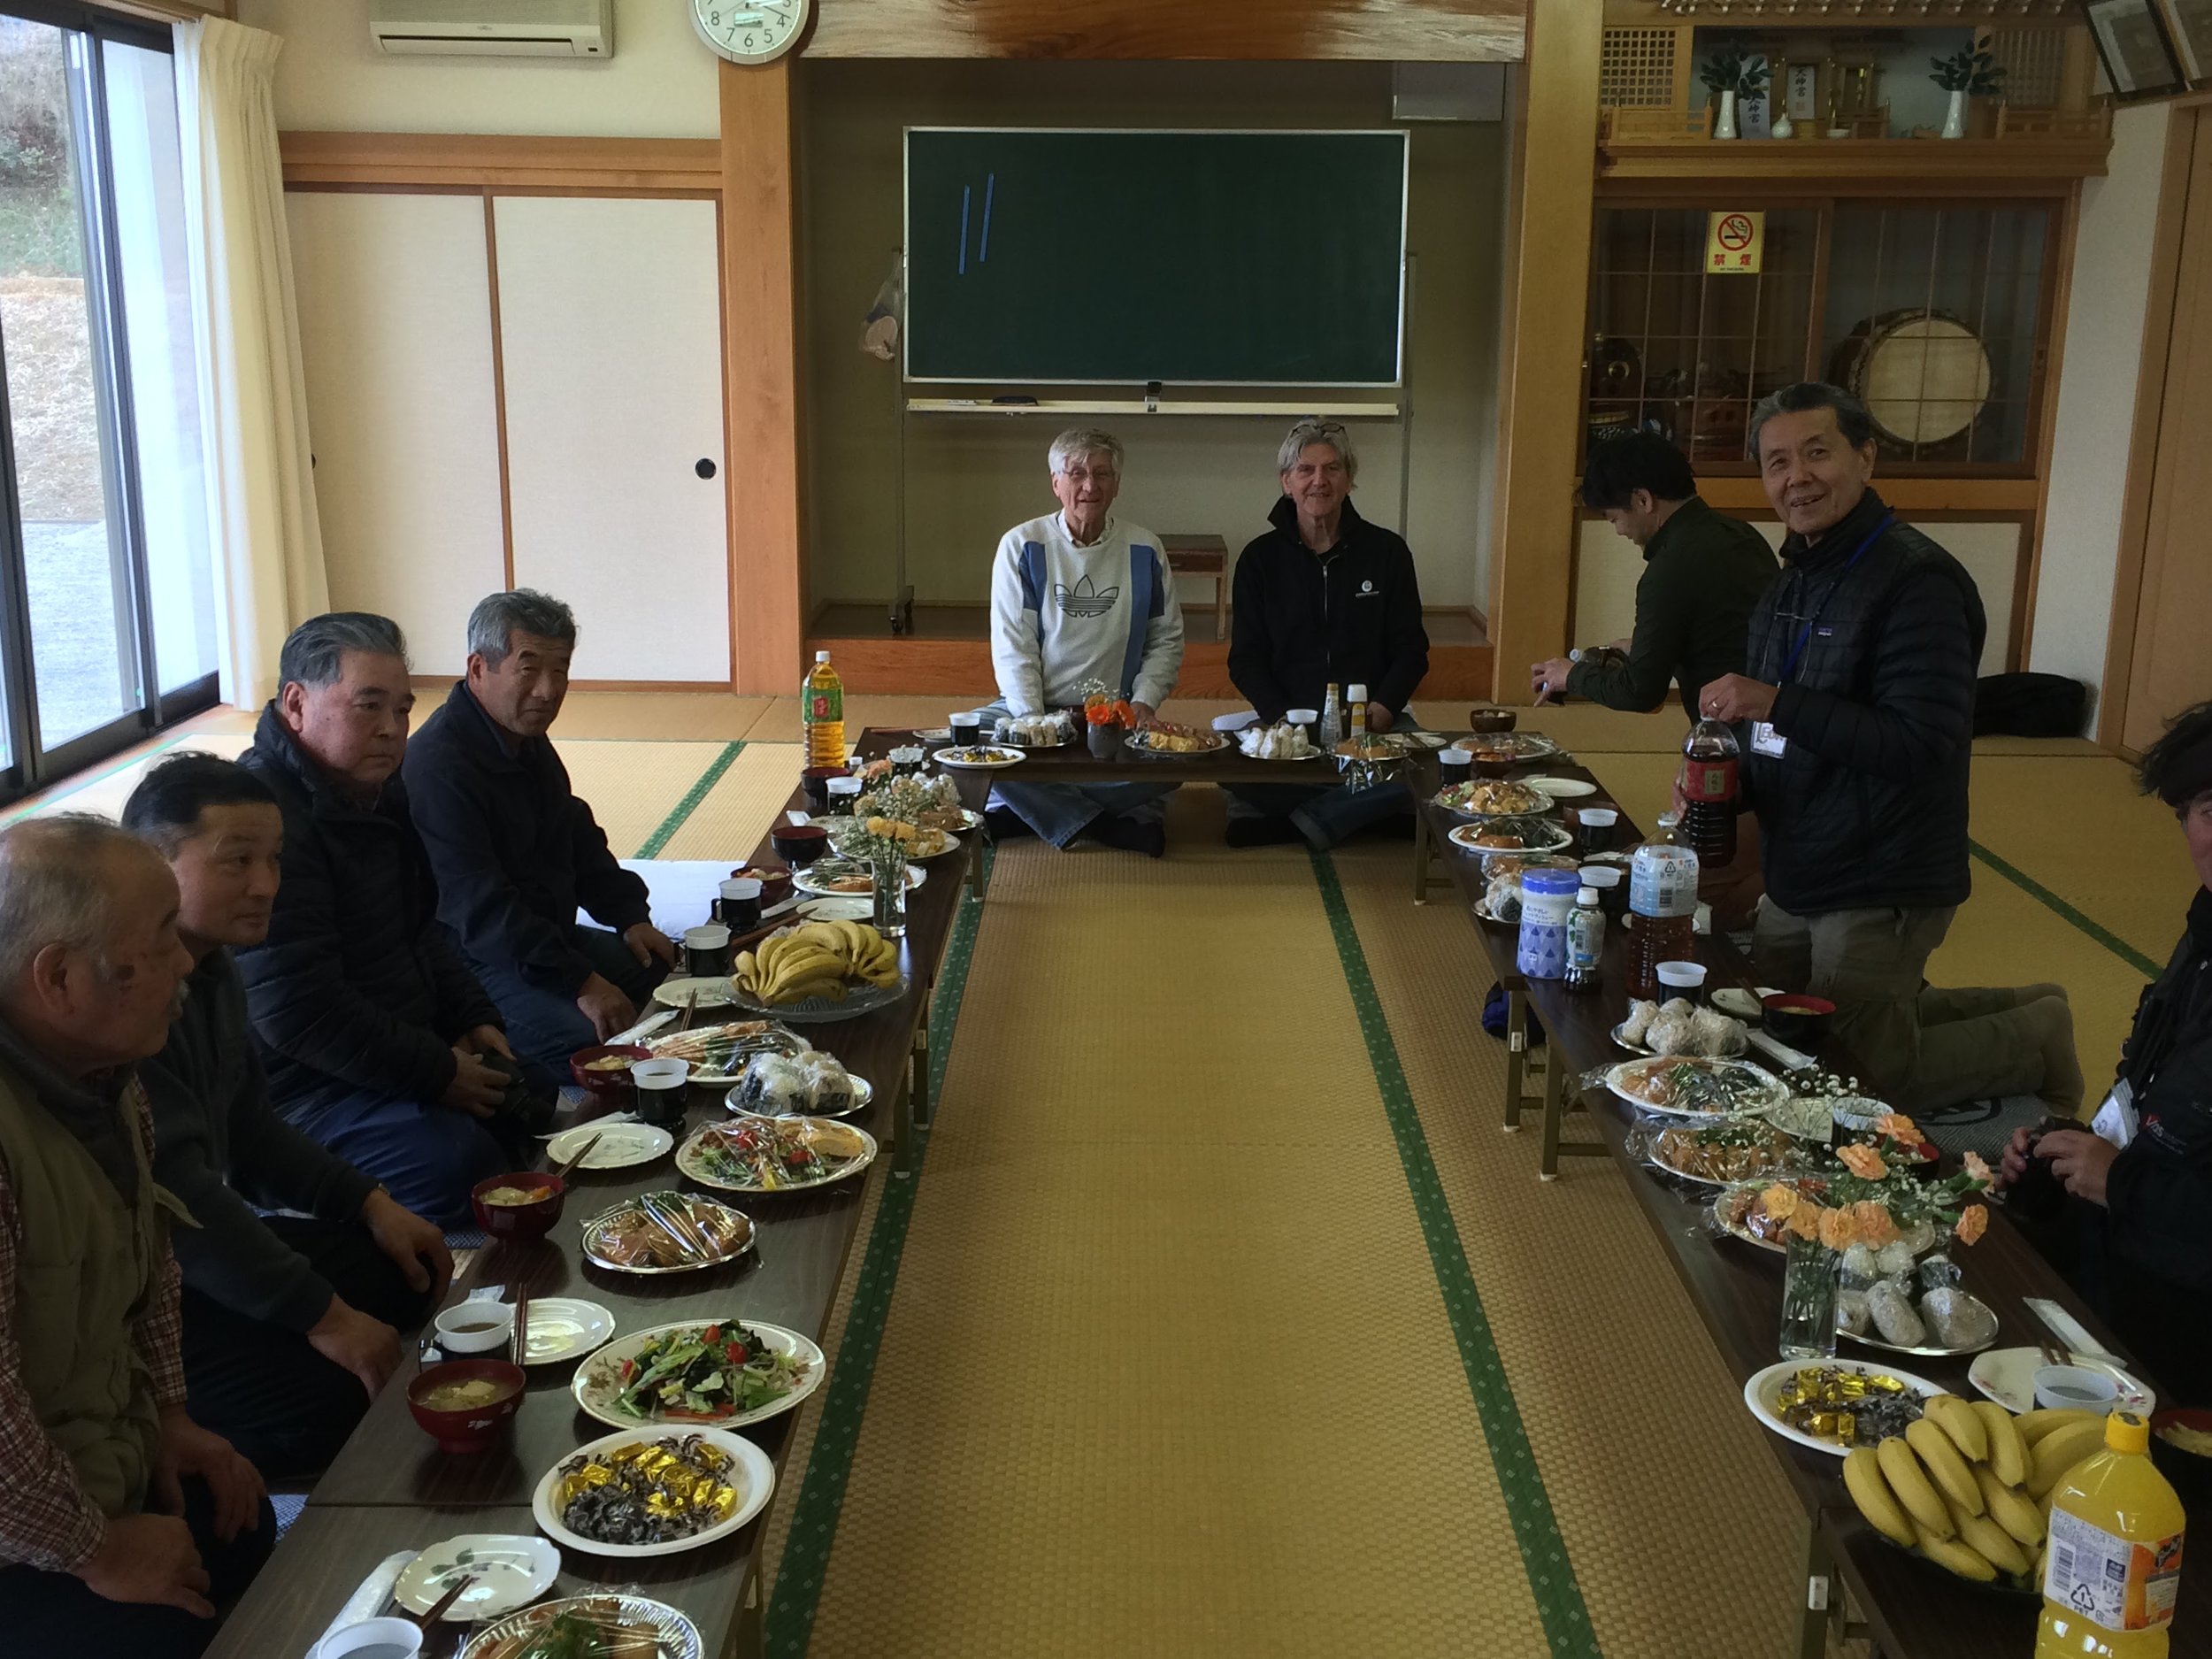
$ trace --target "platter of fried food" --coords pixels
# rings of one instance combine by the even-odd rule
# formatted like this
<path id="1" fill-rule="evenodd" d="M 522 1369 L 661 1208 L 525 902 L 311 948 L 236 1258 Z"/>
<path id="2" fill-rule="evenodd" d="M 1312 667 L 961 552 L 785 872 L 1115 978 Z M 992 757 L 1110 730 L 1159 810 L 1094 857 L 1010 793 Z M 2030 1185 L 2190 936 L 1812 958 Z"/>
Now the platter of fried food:
<path id="1" fill-rule="evenodd" d="M 1573 837 L 1561 826 L 1526 817 L 1504 817 L 1455 826 L 1449 831 L 1448 840 L 1463 849 L 1479 853 L 1493 851 L 1549 853 L 1571 845 Z"/>
<path id="2" fill-rule="evenodd" d="M 689 1082 L 713 1085 L 735 1082 L 753 1057 L 763 1055 L 797 1056 L 810 1048 L 804 1038 L 775 1021 L 764 1019 L 717 1024 L 647 1039 L 643 1044 L 655 1057 L 684 1059 L 690 1064 Z"/>
<path id="3" fill-rule="evenodd" d="M 849 850 L 849 843 L 863 839 L 900 843 L 909 859 L 924 860 L 942 856 L 958 844 L 945 829 L 908 822 L 898 818 L 872 815 L 864 818 L 831 819 L 833 842 L 839 841 L 841 829 L 845 844 L 840 850 Z"/>
<path id="4" fill-rule="evenodd" d="M 647 1276 L 681 1272 L 718 1266 L 741 1257 L 754 1245 L 754 1224 L 741 1212 L 703 1195 L 669 1190 L 639 1194 L 583 1222 L 583 1252 L 588 1261 L 612 1271 Z"/>
<path id="5" fill-rule="evenodd" d="M 1683 1179 L 1709 1186 L 1724 1186 L 1761 1179 L 1801 1166 L 1804 1155 L 1797 1141 L 1770 1125 L 1755 1119 L 1733 1119 L 1709 1125 L 1671 1125 L 1646 1131 L 1643 1137 L 1646 1160 L 1652 1167 Z"/>
<path id="6" fill-rule="evenodd" d="M 542 1602 L 504 1617 L 477 1632 L 461 1651 L 460 1659 L 703 1659 L 704 1648 L 696 1628 L 682 1612 L 664 1603 L 631 1593 L 601 1593 Z"/>
<path id="7" fill-rule="evenodd" d="M 868 923 L 841 919 L 808 922 L 780 931 L 738 957 L 734 979 L 741 1003 L 787 1021 L 820 1021 L 848 1018 L 894 1002 L 905 992 L 895 946 Z"/>
<path id="8" fill-rule="evenodd" d="M 961 770 L 1002 770 L 1020 764 L 1025 756 L 1017 749 L 984 745 L 948 747 L 933 751 L 930 758 L 939 765 Z"/>
<path id="9" fill-rule="evenodd" d="M 1151 756 L 1191 756 L 1217 752 L 1228 747 L 1228 737 L 1214 731 L 1160 722 L 1131 733 L 1125 746 L 1136 753 Z"/>
<path id="10" fill-rule="evenodd" d="M 1499 780 L 1476 780 L 1448 786 L 1434 797 L 1435 803 L 1453 812 L 1477 818 L 1540 814 L 1552 810 L 1553 798 L 1525 783 Z"/>
<path id="11" fill-rule="evenodd" d="M 1539 733 L 1479 733 L 1456 740 L 1451 747 L 1468 753 L 1509 749 L 1519 762 L 1548 757 L 1560 752 L 1556 742 Z"/>
<path id="12" fill-rule="evenodd" d="M 827 856 L 795 872 L 793 884 L 799 892 L 809 895 L 856 896 L 872 895 L 876 879 L 872 868 L 868 863 L 840 856 Z M 910 863 L 905 871 L 905 883 L 910 892 L 925 884 L 928 872 Z"/>
<path id="13" fill-rule="evenodd" d="M 861 1173 L 875 1158 L 879 1143 L 864 1131 L 849 1124 L 819 1118 L 741 1115 L 725 1124 L 711 1124 L 700 1129 L 677 1150 L 677 1167 L 689 1179 L 719 1190 L 752 1194 L 792 1191 L 830 1185 Z"/>
<path id="14" fill-rule="evenodd" d="M 1925 1400 L 1922 1416 L 1870 1446 L 1863 1438 L 1845 1454 L 1842 1474 L 1847 1492 L 1863 1518 L 1885 1540 L 1958 1577 L 1995 1590 L 2039 1595 L 2047 1542 L 2048 1495 L 2080 1462 L 2103 1448 L 2104 1418 L 2087 1411 L 2032 1410 L 2017 1417 L 1997 1403 L 1938 1393 Z"/>
<path id="15" fill-rule="evenodd" d="M 1941 1391 L 1924 1378 L 1884 1364 L 1845 1359 L 1818 1361 L 1788 1360 L 1765 1368 L 1747 1379 L 1742 1394 L 1746 1405 L 1764 1426 L 1799 1444 L 1839 1457 L 1857 1446 L 1874 1447 L 1920 1418 L 1926 1401 Z"/>
<path id="16" fill-rule="evenodd" d="M 1607 1085 L 1618 1097 L 1643 1110 L 1692 1118 L 1740 1116 L 1764 1110 L 1787 1098 L 1787 1086 L 1763 1067 L 1739 1059 L 1673 1055 L 1632 1061 L 1613 1067 L 1606 1075 Z"/>
<path id="17" fill-rule="evenodd" d="M 699 1428 L 680 1434 L 634 1428 L 588 1443 L 547 1471 L 534 1494 L 533 1510 L 540 1527 L 558 1544 L 597 1555 L 632 1558 L 660 1556 L 698 1548 L 734 1532 L 764 1509 L 774 1486 L 774 1464 L 757 1445 L 723 1428 Z"/>

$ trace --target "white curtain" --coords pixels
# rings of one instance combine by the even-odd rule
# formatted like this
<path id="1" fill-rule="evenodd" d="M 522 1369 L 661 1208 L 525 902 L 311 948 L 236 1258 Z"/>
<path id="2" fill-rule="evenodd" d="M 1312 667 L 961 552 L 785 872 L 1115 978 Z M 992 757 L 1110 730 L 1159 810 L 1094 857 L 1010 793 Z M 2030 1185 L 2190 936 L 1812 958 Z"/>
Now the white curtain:
<path id="1" fill-rule="evenodd" d="M 220 695 L 234 705 L 254 708 L 274 694 L 280 646 L 292 626 L 330 607 L 315 499 L 292 265 L 286 221 L 273 82 L 280 37 L 216 18 L 174 25 L 188 237 L 201 385 L 200 408 L 211 528 L 223 601 L 218 609 Z"/>

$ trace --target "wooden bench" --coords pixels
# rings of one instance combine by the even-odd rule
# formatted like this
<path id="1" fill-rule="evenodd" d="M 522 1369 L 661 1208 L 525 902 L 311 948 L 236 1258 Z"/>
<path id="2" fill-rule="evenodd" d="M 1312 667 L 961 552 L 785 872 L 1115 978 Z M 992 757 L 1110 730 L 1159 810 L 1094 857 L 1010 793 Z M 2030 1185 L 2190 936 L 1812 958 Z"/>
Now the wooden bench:
<path id="1" fill-rule="evenodd" d="M 1160 538 L 1168 565 L 1174 576 L 1210 577 L 1215 586 L 1216 642 L 1226 644 L 1228 638 L 1228 553 L 1225 540 L 1217 534 L 1163 534 Z"/>

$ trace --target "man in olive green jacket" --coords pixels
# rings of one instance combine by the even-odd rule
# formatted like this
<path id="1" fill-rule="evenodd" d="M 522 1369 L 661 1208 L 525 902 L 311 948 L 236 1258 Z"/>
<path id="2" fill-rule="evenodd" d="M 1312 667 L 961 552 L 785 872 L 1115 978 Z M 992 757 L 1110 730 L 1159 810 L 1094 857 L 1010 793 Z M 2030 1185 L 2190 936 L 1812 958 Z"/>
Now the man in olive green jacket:
<path id="1" fill-rule="evenodd" d="M 177 1272 L 166 1237 L 170 1219 L 189 1223 L 152 1179 L 150 1114 L 133 1068 L 163 1047 L 191 960 L 178 939 L 179 889 L 159 854 L 102 818 L 63 816 L 27 820 L 0 833 L 0 1645 L 11 1653 L 128 1655 L 133 1659 L 192 1659 L 213 1639 L 215 1605 L 237 1594 L 267 1555 L 275 1529 L 257 1472 L 228 1445 L 185 1415 Z"/>

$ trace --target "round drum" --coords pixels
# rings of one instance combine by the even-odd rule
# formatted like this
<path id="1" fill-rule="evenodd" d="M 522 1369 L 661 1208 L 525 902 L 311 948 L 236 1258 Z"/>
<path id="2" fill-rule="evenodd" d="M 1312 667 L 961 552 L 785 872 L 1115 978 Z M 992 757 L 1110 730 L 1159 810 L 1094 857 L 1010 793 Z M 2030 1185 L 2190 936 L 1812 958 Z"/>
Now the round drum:
<path id="1" fill-rule="evenodd" d="M 1832 378 L 1866 402 L 1879 435 L 1898 445 L 1924 447 L 1943 442 L 1963 434 L 1987 402 L 1993 374 L 1986 350 L 1975 333 L 1953 315 L 1939 311 L 1907 308 L 1861 322 L 1836 352 Z"/>

